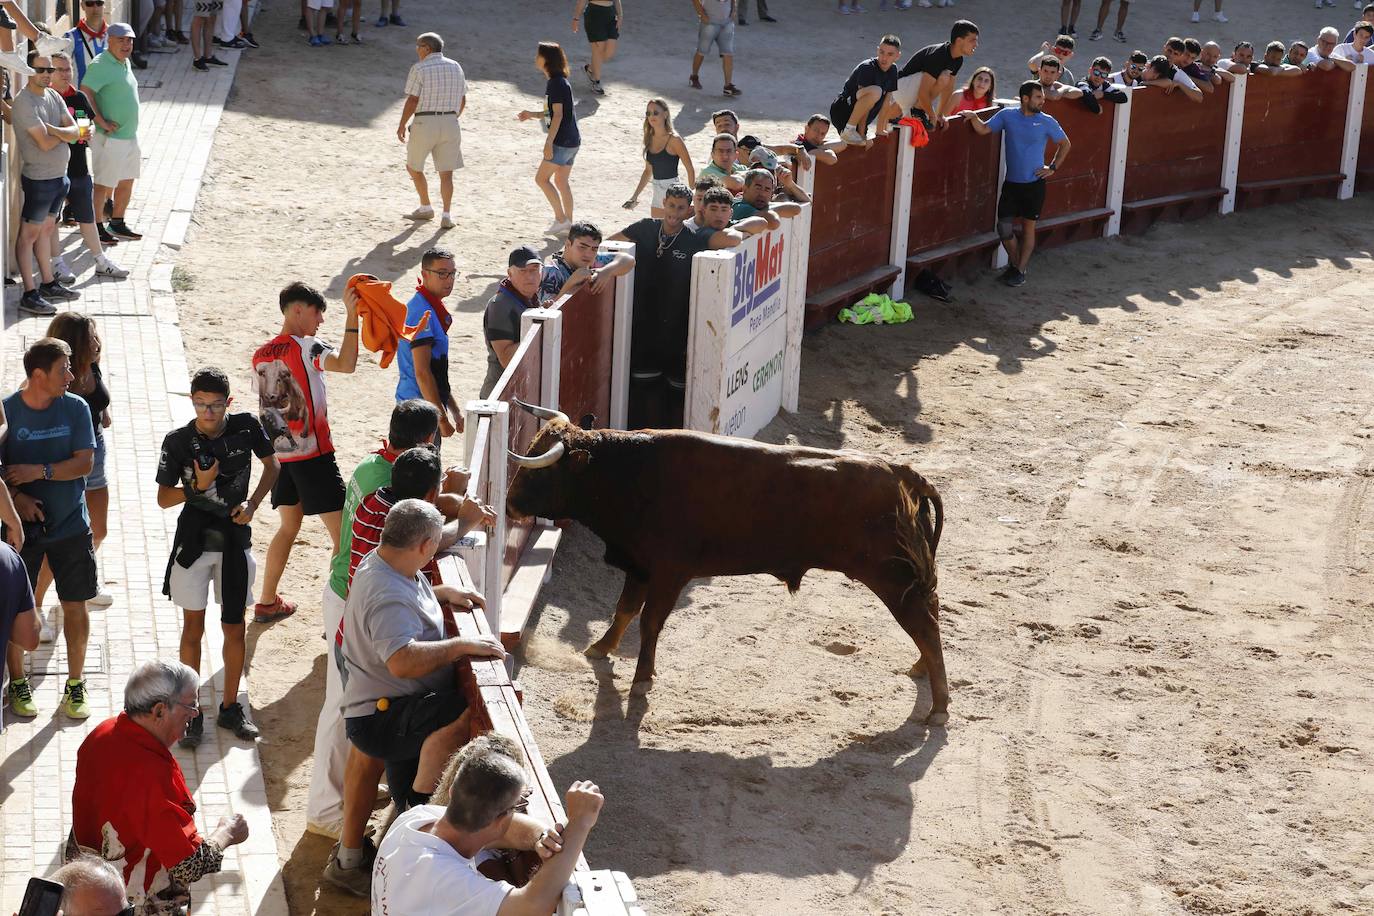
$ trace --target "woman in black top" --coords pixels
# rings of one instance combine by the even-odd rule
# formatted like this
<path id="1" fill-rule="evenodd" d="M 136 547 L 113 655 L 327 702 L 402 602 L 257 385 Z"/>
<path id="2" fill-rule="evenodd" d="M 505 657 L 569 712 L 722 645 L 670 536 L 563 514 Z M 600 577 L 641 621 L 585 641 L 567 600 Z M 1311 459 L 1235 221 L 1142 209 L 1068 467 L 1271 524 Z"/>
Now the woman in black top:
<path id="1" fill-rule="evenodd" d="M 652 180 L 651 218 L 662 218 L 664 214 L 663 202 L 667 188 L 679 180 L 679 164 L 685 167 L 687 176 L 685 183 L 690 188 L 695 181 L 694 169 L 684 141 L 673 129 L 667 102 L 661 98 L 651 98 L 647 105 L 643 128 L 643 136 L 645 167 L 633 194 L 622 206 L 628 210 L 634 209 L 645 186 Z"/>
<path id="2" fill-rule="evenodd" d="M 53 318 L 47 329 L 47 336 L 63 340 L 71 349 L 71 370 L 74 377 L 68 391 L 84 399 L 90 409 L 95 436 L 95 452 L 92 470 L 86 477 L 85 497 L 91 528 L 93 550 L 98 551 L 107 533 L 109 495 L 106 468 L 107 449 L 103 432 L 113 422 L 110 411 L 111 397 L 103 379 L 100 363 L 102 343 L 94 318 L 75 312 L 63 312 Z M 34 590 L 36 606 L 41 607 L 44 594 L 53 578 L 45 560 Z M 86 604 L 99 607 L 111 605 L 113 599 L 98 582 L 99 592 Z"/>
<path id="3" fill-rule="evenodd" d="M 521 110 L 517 115 L 518 120 L 542 119 L 546 130 L 543 157 L 535 177 L 535 182 L 547 199 L 553 211 L 554 218 L 544 233 L 557 235 L 570 227 L 573 221 L 573 197 L 569 183 L 569 176 L 581 142 L 574 107 L 574 98 L 568 78 L 569 69 L 563 49 L 556 42 L 539 42 L 534 66 L 546 76 L 545 107 L 543 111 Z"/>
<path id="4" fill-rule="evenodd" d="M 572 30 L 575 35 L 579 29 L 579 23 L 584 25 L 591 52 L 591 63 L 582 67 L 594 94 L 604 95 L 605 91 L 601 83 L 603 66 L 614 57 L 619 36 L 619 29 L 623 16 L 622 0 L 577 0 L 573 11 Z"/>

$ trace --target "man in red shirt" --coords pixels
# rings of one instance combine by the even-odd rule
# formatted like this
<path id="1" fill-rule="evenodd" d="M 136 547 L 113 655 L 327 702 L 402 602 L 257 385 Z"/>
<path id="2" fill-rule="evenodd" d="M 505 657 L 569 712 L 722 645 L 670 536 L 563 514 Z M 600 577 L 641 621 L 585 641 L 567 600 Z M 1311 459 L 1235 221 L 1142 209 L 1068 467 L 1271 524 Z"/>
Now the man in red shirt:
<path id="1" fill-rule="evenodd" d="M 225 849 L 247 839 L 248 826 L 241 814 L 222 818 L 208 838 L 199 836 L 194 819 L 196 807 L 179 766 L 168 750 L 184 734 L 191 719 L 198 713 L 197 694 L 200 679 L 194 670 L 180 662 L 155 660 L 140 665 L 125 684 L 124 712 L 92 729 L 78 749 L 72 804 L 72 827 L 67 846 L 68 860 L 84 852 L 100 856 L 120 869 L 129 899 L 139 914 L 173 913 L 190 906 L 189 886 L 201 877 L 220 871 Z"/>
<path id="2" fill-rule="evenodd" d="M 345 487 L 338 466 L 328 424 L 324 372 L 352 373 L 357 365 L 359 338 L 356 290 L 349 288 L 344 295 L 346 314 L 343 345 L 339 351 L 315 336 L 323 323 L 327 306 L 322 294 L 303 282 L 294 282 L 282 290 L 278 298 L 284 321 L 280 334 L 258 348 L 252 359 L 261 420 L 282 467 L 272 492 L 272 504 L 279 512 L 280 526 L 268 548 L 260 601 L 255 607 L 255 622 L 269 622 L 293 614 L 296 604 L 283 600 L 276 590 L 305 515 L 319 515 L 331 535 L 332 552 L 338 552 Z"/>

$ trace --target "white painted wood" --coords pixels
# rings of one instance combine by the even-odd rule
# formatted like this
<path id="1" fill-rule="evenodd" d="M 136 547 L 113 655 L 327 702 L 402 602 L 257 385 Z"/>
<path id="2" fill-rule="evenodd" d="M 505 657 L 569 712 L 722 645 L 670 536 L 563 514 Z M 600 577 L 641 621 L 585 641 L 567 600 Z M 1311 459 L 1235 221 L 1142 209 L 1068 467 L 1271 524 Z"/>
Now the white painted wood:
<path id="1" fill-rule="evenodd" d="M 999 133 L 1000 154 L 998 186 L 999 192 L 1005 181 L 1006 173 L 1006 155 L 1005 132 Z M 999 237 L 999 243 L 994 247 L 992 267 L 996 270 L 1000 270 L 1006 267 L 1010 261 Z"/>
<path id="2" fill-rule="evenodd" d="M 630 348 L 635 279 L 637 270 L 633 268 L 629 273 L 617 278 L 614 297 L 614 315 L 612 337 L 612 354 L 609 428 L 624 429 L 627 423 L 630 362 Z M 606 241 L 599 247 L 599 252 L 614 254 L 624 253 L 633 256 L 635 248 L 633 243 L 617 241 Z"/>
<path id="3" fill-rule="evenodd" d="M 1338 200 L 1350 199 L 1355 194 L 1356 173 L 1362 128 L 1362 119 L 1365 102 L 1369 68 L 1365 66 L 1358 66 L 1350 75 L 1351 85 L 1346 117 L 1341 163 L 1341 171 L 1345 177 L 1338 191 Z"/>
<path id="4" fill-rule="evenodd" d="M 889 263 L 898 267 L 898 273 L 889 292 L 891 298 L 900 300 L 905 295 L 906 279 L 907 249 L 909 234 L 915 151 L 911 143 L 912 126 L 903 125 L 899 128 L 896 176 L 892 213 L 893 220 L 889 256 Z"/>
<path id="5" fill-rule="evenodd" d="M 561 540 L 562 530 L 544 520 L 539 520 L 531 536 L 531 543 L 502 595 L 501 618 L 503 636 L 513 636 L 518 639 L 526 628 L 530 614 L 538 598 L 540 589 L 547 580 L 553 564 L 556 551 Z"/>
<path id="6" fill-rule="evenodd" d="M 1113 211 L 1106 224 L 1103 237 L 1112 237 L 1120 234 L 1124 193 L 1124 179 L 1128 150 L 1131 113 L 1134 106 L 1130 104 L 1117 104 L 1107 103 L 1113 106 L 1113 136 L 1109 169 L 1107 179 L 1106 207 Z"/>
<path id="7" fill-rule="evenodd" d="M 801 369 L 801 348 L 804 331 L 806 287 L 809 262 L 811 222 L 814 204 L 807 203 L 796 217 L 791 218 L 788 244 L 791 248 L 788 287 L 786 346 L 783 380 L 782 409 L 793 414 L 798 410 Z"/>
<path id="8" fill-rule="evenodd" d="M 718 410 L 722 386 L 729 316 L 728 312 L 735 269 L 735 252 L 731 250 L 698 253 L 693 260 L 687 372 L 684 411 L 684 428 L 719 433 L 720 421 Z"/>
<path id="9" fill-rule="evenodd" d="M 1228 107 L 1222 166 L 1221 185 L 1227 192 L 1220 204 L 1219 211 L 1220 215 L 1227 215 L 1235 211 L 1238 177 L 1238 166 L 1241 148 L 1246 90 L 1249 74 L 1238 74 L 1231 85 Z"/>
<path id="10" fill-rule="evenodd" d="M 496 519 L 489 536 L 489 546 L 483 559 L 486 608 L 485 614 L 491 633 L 501 634 L 502 604 L 501 566 L 507 538 L 507 525 L 505 509 L 507 482 L 509 430 L 509 405 L 503 402 L 489 402 L 491 406 L 491 440 L 486 470 L 490 503 L 496 510 Z"/>

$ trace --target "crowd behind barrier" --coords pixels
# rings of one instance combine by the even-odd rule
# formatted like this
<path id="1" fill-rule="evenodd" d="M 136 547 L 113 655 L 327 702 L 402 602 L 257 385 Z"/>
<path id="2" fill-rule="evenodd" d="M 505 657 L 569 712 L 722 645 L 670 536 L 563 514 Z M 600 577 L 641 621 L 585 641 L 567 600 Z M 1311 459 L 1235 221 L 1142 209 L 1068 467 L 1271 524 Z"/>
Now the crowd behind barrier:
<path id="1" fill-rule="evenodd" d="M 1344 198 L 1374 183 L 1374 123 L 1374 105 L 1365 102 L 1374 89 L 1365 66 L 1350 72 L 1313 70 L 1291 79 L 1238 75 L 1199 105 L 1152 87 L 1134 87 L 1128 104 L 1108 106 L 1100 116 L 1089 113 L 1077 100 L 1050 100 L 1043 109 L 1062 124 L 1074 147 L 1065 167 L 1049 183 L 1043 218 L 1037 225 L 1039 248 L 1123 233 L 1141 234 L 1158 220 L 1189 220 L 1313 196 Z M 921 270 L 968 272 L 1006 263 L 994 229 L 1002 166 L 1002 135 L 982 137 L 956 119 L 944 131 L 931 131 L 927 146 L 913 150 L 908 126 L 866 147 L 844 149 L 836 166 L 816 170 L 806 302 L 808 328 L 829 320 L 843 307 L 875 289 L 903 296 L 909 279 Z M 996 110 L 979 112 L 985 122 Z"/>

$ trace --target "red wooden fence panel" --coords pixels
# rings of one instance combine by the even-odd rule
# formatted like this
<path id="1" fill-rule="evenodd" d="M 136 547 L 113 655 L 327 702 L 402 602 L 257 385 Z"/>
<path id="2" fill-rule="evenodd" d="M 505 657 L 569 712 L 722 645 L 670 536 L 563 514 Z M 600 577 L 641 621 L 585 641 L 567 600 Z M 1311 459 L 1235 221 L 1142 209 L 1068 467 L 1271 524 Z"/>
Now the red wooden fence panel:
<path id="1" fill-rule="evenodd" d="M 1350 88 L 1350 75 L 1338 69 L 1330 71 L 1310 71 L 1296 78 L 1251 76 L 1247 84 L 1239 166 L 1237 210 L 1276 201 L 1275 191 L 1287 191 L 1289 199 L 1316 194 L 1333 197 L 1338 187 L 1345 120 Z"/>
<path id="2" fill-rule="evenodd" d="M 1104 102 L 1101 114 L 1094 114 L 1083 106 L 1082 100 L 1058 100 L 1045 103 L 1044 112 L 1055 118 L 1068 136 L 1071 143 L 1071 151 L 1062 168 L 1048 181 L 1046 199 L 1040 219 L 1044 220 L 1106 208 L 1107 176 L 1110 165 L 1113 130 L 1113 104 Z M 1047 147 L 1046 161 L 1050 160 L 1052 147 Z"/>
<path id="3" fill-rule="evenodd" d="M 614 286 L 609 283 L 602 293 L 595 295 L 584 285 L 573 294 L 558 301 L 555 306 L 562 314 L 559 390 L 559 407 L 576 424 L 581 424 L 585 418 L 591 417 L 596 427 L 608 426 L 610 409 L 614 312 Z"/>
<path id="4" fill-rule="evenodd" d="M 1368 79 L 1366 85 L 1365 101 L 1362 116 L 1362 124 L 1357 163 L 1357 190 L 1367 190 L 1374 187 L 1374 79 Z"/>
<path id="5" fill-rule="evenodd" d="M 899 133 L 894 132 L 886 137 L 878 139 L 870 149 L 852 146 L 840 152 L 837 165 L 816 167 L 811 220 L 811 239 L 806 292 L 809 297 L 827 288 L 889 263 Z"/>
<path id="6" fill-rule="evenodd" d="M 1161 89 L 1149 87 L 1132 91 L 1130 104 L 1132 108 L 1123 191 L 1123 202 L 1130 203 L 1181 194 L 1221 189 L 1227 113 L 1231 85 L 1223 83 L 1199 105 L 1177 91 L 1167 94 Z"/>
<path id="7" fill-rule="evenodd" d="M 953 120 L 946 130 L 932 132 L 929 145 L 917 150 L 915 156 L 907 254 L 912 255 L 994 230 L 999 189 L 1000 137 L 996 135 L 982 137 L 961 120 Z M 996 109 L 990 109 L 982 114 L 985 121 Z"/>

